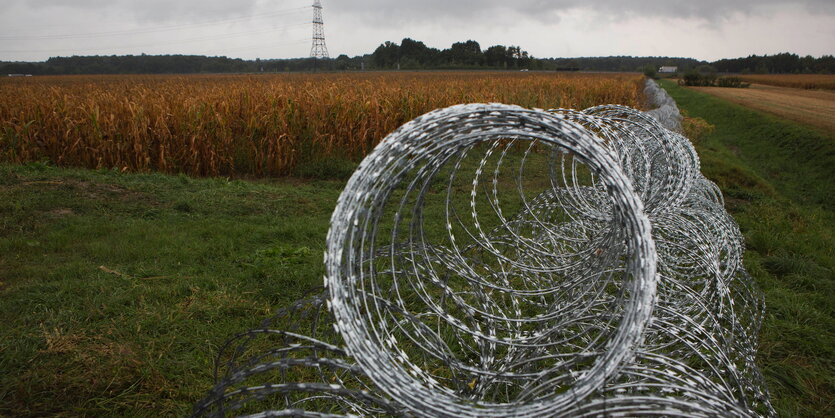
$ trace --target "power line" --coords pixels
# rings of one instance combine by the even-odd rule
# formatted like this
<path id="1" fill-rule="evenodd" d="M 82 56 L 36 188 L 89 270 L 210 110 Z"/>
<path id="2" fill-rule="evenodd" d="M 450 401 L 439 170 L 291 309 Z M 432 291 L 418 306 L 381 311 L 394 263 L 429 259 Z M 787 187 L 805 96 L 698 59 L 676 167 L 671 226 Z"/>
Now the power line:
<path id="1" fill-rule="evenodd" d="M 243 51 L 249 51 L 263 49 L 269 49 L 278 46 L 292 46 L 301 45 L 309 42 L 309 38 L 302 38 L 304 39 L 299 39 L 281 43 L 269 43 L 255 44 L 243 47 L 223 48 L 204 50 L 199 50 L 203 55 L 207 55 L 232 50 L 236 53 Z"/>

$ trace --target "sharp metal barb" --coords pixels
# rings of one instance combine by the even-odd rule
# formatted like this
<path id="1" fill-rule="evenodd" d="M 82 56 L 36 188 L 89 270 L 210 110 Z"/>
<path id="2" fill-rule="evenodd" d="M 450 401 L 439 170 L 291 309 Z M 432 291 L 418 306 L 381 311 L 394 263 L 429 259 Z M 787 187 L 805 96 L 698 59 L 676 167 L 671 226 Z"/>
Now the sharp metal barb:
<path id="1" fill-rule="evenodd" d="M 742 264 L 743 241 L 738 227 L 725 210 L 718 187 L 701 175 L 698 157 L 690 141 L 636 109 L 608 104 L 580 111 L 560 109 L 544 111 L 498 104 L 469 104 L 437 110 L 409 122 L 385 138 L 360 165 L 339 197 L 327 239 L 325 292 L 283 310 L 261 328 L 237 337 L 222 354 L 216 387 L 195 409 L 195 415 L 222 416 L 230 414 L 317 416 L 381 415 L 469 417 L 598 416 L 744 416 L 775 415 L 754 357 L 763 310 L 762 298 Z"/>

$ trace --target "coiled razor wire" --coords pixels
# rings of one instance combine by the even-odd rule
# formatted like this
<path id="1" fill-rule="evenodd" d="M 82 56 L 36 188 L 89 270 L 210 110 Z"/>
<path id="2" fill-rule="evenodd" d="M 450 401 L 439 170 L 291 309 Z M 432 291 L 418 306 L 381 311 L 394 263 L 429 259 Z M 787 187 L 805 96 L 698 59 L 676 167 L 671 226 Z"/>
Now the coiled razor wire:
<path id="1" fill-rule="evenodd" d="M 654 81 L 650 79 L 646 79 L 645 83 L 644 94 L 647 100 L 653 107 L 653 109 L 645 112 L 657 120 L 668 129 L 676 131 L 680 130 L 682 117 L 674 99 L 662 88 Z"/>
<path id="2" fill-rule="evenodd" d="M 239 335 L 223 348 L 216 373 L 217 386 L 195 408 L 195 415 L 309 416 L 313 417 L 367 415 L 475 417 L 641 415 L 696 416 L 753 416 L 774 414 L 755 360 L 756 340 L 764 309 L 762 298 L 742 265 L 742 239 L 736 224 L 724 209 L 720 189 L 700 174 L 698 156 L 689 141 L 638 110 L 621 106 L 601 106 L 583 110 L 532 110 L 500 104 L 469 104 L 434 111 L 409 122 L 388 136 L 359 166 L 338 200 L 327 239 L 325 290 L 282 311 L 255 330 Z"/>

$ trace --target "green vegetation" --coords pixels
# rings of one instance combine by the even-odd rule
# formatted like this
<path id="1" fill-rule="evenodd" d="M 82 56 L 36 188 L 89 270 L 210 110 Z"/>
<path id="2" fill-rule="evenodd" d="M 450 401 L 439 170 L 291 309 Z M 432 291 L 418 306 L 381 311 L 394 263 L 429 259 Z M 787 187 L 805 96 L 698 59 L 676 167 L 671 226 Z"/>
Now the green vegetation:
<path id="1" fill-rule="evenodd" d="M 719 72 L 734 73 L 782 74 L 791 73 L 807 73 L 830 74 L 835 72 L 835 55 L 823 55 L 819 58 L 815 58 L 809 55 L 802 57 L 792 53 L 785 52 L 772 55 L 752 55 L 743 58 L 723 59 L 711 63 Z"/>
<path id="2" fill-rule="evenodd" d="M 716 70 L 713 66 L 707 65 L 703 65 L 694 69 L 688 70 L 683 76 L 680 83 L 686 86 L 695 86 L 708 87 L 713 86 L 718 87 L 741 88 L 746 88 L 750 86 L 750 83 L 743 82 L 739 77 L 730 76 L 718 77 Z"/>
<path id="3" fill-rule="evenodd" d="M 742 88 L 746 88 L 750 86 L 750 83 L 747 83 L 738 77 L 721 77 L 716 80 L 716 86 L 719 87 Z"/>
<path id="4" fill-rule="evenodd" d="M 235 333 L 254 327 L 275 309 L 289 304 L 321 284 L 322 254 L 329 218 L 344 181 L 284 179 L 249 181 L 55 168 L 44 164 L 0 165 L 0 311 L 5 323 L 0 332 L 0 416 L 69 415 L 148 416 L 185 415 L 210 386 L 213 360 L 220 344 Z M 739 222 L 747 241 L 746 266 L 766 293 L 767 313 L 761 337 L 760 360 L 777 410 L 784 416 L 833 416 L 833 379 L 835 264 L 833 179 L 835 175 L 835 146 L 834 137 L 662 81 L 690 118 L 705 175 L 717 182 L 725 194 L 727 207 Z M 311 165 L 308 175 L 316 177 L 333 167 Z"/>
<path id="5" fill-rule="evenodd" d="M 188 55 L 130 55 L 53 57 L 43 62 L 0 62 L 0 74 L 60 75 L 65 74 L 161 74 L 291 72 L 385 70 L 401 69 L 422 70 L 455 69 L 501 70 L 600 71 L 635 72 L 648 65 L 654 68 L 664 65 L 677 66 L 682 69 L 692 68 L 705 63 L 691 58 L 614 56 L 606 57 L 555 58 L 535 58 L 519 46 L 494 45 L 484 48 L 474 40 L 453 43 L 448 49 L 431 48 L 420 41 L 406 38 L 399 43 L 386 41 L 370 53 L 350 57 L 344 54 L 328 59 L 305 58 L 250 60 L 235 58 Z"/>
<path id="6" fill-rule="evenodd" d="M 746 239 L 745 265 L 765 293 L 767 310 L 761 334 L 759 358 L 775 406 L 781 416 L 835 416 L 832 400 L 835 396 L 835 318 L 835 240 L 833 236 L 835 215 L 835 136 L 729 103 L 708 95 L 678 86 L 667 80 L 661 83 L 690 116 L 704 119 L 716 127 L 696 143 L 701 159 L 703 173 L 719 185 L 725 196 L 727 208 L 737 221 Z"/>
<path id="7" fill-rule="evenodd" d="M 653 79 L 657 79 L 659 78 L 657 74 L 656 67 L 652 65 L 647 65 L 642 68 L 642 73 L 648 78 Z"/>
<path id="8" fill-rule="evenodd" d="M 456 42 L 446 49 L 433 48 L 411 38 L 404 38 L 399 45 L 395 42 L 385 41 L 372 53 L 350 57 L 344 54 L 328 59 L 301 58 L 283 59 L 245 60 L 238 58 L 200 56 L 196 55 L 130 55 L 53 57 L 43 62 L 0 62 L 0 75 L 15 74 L 49 75 L 72 74 L 175 74 L 198 73 L 234 73 L 380 70 L 389 69 L 529 69 L 534 70 L 643 72 L 645 67 L 675 66 L 685 71 L 709 64 L 721 73 L 764 74 L 835 74 L 835 55 L 824 55 L 818 58 L 810 56 L 801 57 L 791 53 L 723 59 L 711 63 L 683 57 L 644 57 L 622 56 L 564 58 L 535 58 L 518 46 L 493 45 L 482 50 L 481 45 L 475 41 Z"/>
<path id="9" fill-rule="evenodd" d="M 266 182 L 230 181 L 226 179 L 195 179 L 183 176 L 60 169 L 40 164 L 21 166 L 0 165 L 0 313 L 5 322 L 0 331 L 0 416 L 43 415 L 183 416 L 210 387 L 217 347 L 233 334 L 255 327 L 277 307 L 285 306 L 321 284 L 324 241 L 330 215 L 344 183 L 337 181 L 301 181 L 289 179 Z"/>
<path id="10" fill-rule="evenodd" d="M 220 346 L 234 334 L 257 327 L 265 317 L 320 287 L 324 271 L 322 257 L 329 220 L 345 180 L 303 180 L 292 178 L 252 181 L 192 178 L 184 175 L 132 174 L 114 170 L 63 169 L 40 163 L 24 165 L 0 165 L 0 312 L 8 325 L 0 328 L 0 416 L 67 415 L 157 416 L 184 415 L 212 386 L 214 360 Z M 354 168 L 348 162 L 314 162 L 304 169 L 313 177 L 340 176 Z M 425 232 L 436 235 L 445 232 L 444 222 L 436 221 L 445 209 L 440 199 L 427 206 L 424 214 L 433 226 Z M 526 165 L 532 173 L 544 173 L 548 153 L 536 153 Z M 522 203 L 514 193 L 502 193 L 501 204 L 508 212 L 518 211 Z M 526 190 L 545 190 L 548 179 L 538 175 L 526 181 Z M 471 179 L 462 179 L 452 187 L 463 196 L 471 190 Z M 506 156 L 508 166 L 517 165 L 521 152 Z M 464 169 L 474 173 L 478 159 L 468 159 Z M 445 191 L 445 182 L 437 182 L 430 190 Z M 480 211 L 488 211 L 487 199 L 478 202 Z M 515 183 L 502 181 L 498 188 L 516 187 Z M 493 225 L 486 219 L 483 226 L 489 230 Z"/>

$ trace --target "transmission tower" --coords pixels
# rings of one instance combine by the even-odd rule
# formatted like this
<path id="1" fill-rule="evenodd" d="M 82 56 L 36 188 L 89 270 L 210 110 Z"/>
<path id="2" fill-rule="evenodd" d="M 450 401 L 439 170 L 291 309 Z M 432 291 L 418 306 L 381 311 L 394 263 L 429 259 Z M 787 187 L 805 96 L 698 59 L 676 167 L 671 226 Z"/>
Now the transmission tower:
<path id="1" fill-rule="evenodd" d="M 318 59 L 325 58 L 329 58 L 329 56 L 325 42 L 323 18 L 322 17 L 322 6 L 320 0 L 315 0 L 313 7 L 313 31 L 312 46 L 310 56 Z"/>

